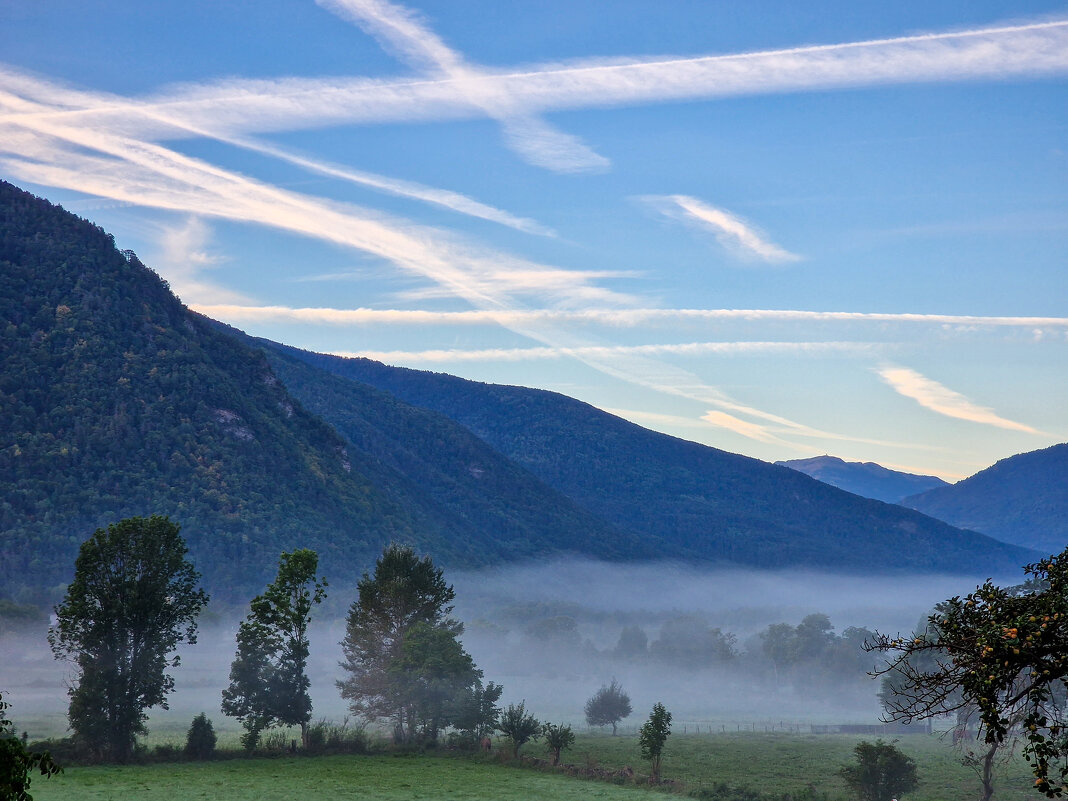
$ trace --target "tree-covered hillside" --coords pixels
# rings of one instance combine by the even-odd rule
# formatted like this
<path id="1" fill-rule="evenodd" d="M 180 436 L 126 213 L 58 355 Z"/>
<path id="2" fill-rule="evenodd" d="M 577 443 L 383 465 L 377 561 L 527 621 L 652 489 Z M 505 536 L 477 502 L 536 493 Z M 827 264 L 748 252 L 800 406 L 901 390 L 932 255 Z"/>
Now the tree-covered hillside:
<path id="1" fill-rule="evenodd" d="M 1068 442 L 1043 449 L 1008 457 L 960 482 L 906 498 L 902 504 L 956 525 L 967 527 L 1015 544 L 1037 549 L 1046 554 L 1059 553 L 1068 543 Z"/>
<path id="2" fill-rule="evenodd" d="M 1015 569 L 1035 557 L 1033 553 L 944 523 L 906 509 L 853 495 L 787 468 L 650 431 L 571 398 L 543 390 L 479 383 L 443 374 L 389 367 L 367 359 L 347 359 L 288 348 L 287 352 L 327 371 L 373 385 L 413 404 L 440 412 L 463 424 L 490 445 L 590 511 L 620 528 L 658 538 L 661 557 L 695 559 L 768 567 L 803 566 L 885 571 L 993 571 Z"/>
<path id="3" fill-rule="evenodd" d="M 105 231 L 6 183 L 0 183 L 0 548 L 0 595 L 30 598 L 54 597 L 56 587 L 69 579 L 78 545 L 96 528 L 130 515 L 167 514 L 182 525 L 196 564 L 215 591 L 239 593 L 262 584 L 280 549 L 302 545 L 318 549 L 328 570 L 353 573 L 393 538 L 439 548 L 441 544 L 414 526 L 406 509 L 352 469 L 343 438 L 293 400 L 262 355 L 221 333 L 185 309 L 160 278 L 129 253 L 120 253 Z"/>
<path id="4" fill-rule="evenodd" d="M 324 574 L 333 582 L 353 582 L 390 540 L 412 544 L 446 565 L 466 567 L 567 551 L 605 558 L 643 558 L 657 552 L 644 538 L 617 530 L 552 489 L 445 416 L 407 405 L 390 395 L 272 352 L 270 361 L 240 333 L 186 310 L 161 279 L 130 253 L 121 253 L 106 232 L 10 185 L 0 183 L 0 317 L 3 321 L 0 399 L 0 596 L 29 600 L 53 599 L 71 574 L 78 545 L 96 528 L 132 515 L 166 514 L 181 525 L 196 564 L 214 594 L 242 598 L 268 580 L 280 550 L 307 547 L 319 551 Z"/>
<path id="5" fill-rule="evenodd" d="M 445 415 L 408 404 L 379 389 L 320 370 L 264 340 L 246 340 L 263 347 L 275 373 L 306 408 L 332 425 L 347 441 L 352 464 L 404 504 L 419 526 L 450 540 L 461 539 L 494 561 L 535 557 L 549 553 L 570 551 L 606 559 L 653 558 L 659 550 L 654 540 L 617 530 L 550 487 Z"/>

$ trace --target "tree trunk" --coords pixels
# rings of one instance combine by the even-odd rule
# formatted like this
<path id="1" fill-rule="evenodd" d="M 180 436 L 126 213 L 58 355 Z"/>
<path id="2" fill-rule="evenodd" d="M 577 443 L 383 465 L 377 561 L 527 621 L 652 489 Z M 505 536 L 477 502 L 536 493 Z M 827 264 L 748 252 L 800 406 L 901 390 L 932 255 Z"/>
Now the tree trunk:
<path id="1" fill-rule="evenodd" d="M 983 791 L 982 801 L 991 801 L 994 793 L 994 781 L 993 770 L 996 753 L 999 747 L 999 743 L 993 743 L 984 756 L 983 761 L 983 769 L 981 778 Z"/>

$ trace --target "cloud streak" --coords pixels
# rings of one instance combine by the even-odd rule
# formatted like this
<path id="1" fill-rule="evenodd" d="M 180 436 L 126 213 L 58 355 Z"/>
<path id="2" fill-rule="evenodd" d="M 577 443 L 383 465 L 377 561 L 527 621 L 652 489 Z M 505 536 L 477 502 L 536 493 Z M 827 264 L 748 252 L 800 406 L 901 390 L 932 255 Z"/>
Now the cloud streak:
<path id="1" fill-rule="evenodd" d="M 747 53 L 678 58 L 586 60 L 471 73 L 387 80 L 350 77 L 261 80 L 239 79 L 174 88 L 142 99 L 132 110 L 127 102 L 79 107 L 76 101 L 56 110 L 21 110 L 20 114 L 61 116 L 73 125 L 104 127 L 133 136 L 156 138 L 181 137 L 186 127 L 215 130 L 232 134 L 304 129 L 343 123 L 364 124 L 491 117 L 500 119 L 499 109 L 505 109 L 509 120 L 522 121 L 552 111 L 910 83 L 992 80 L 1062 75 L 1068 72 L 1068 19 L 1036 23 Z M 14 80 L 9 70 L 4 73 L 5 84 Z"/>
<path id="2" fill-rule="evenodd" d="M 921 374 L 908 368 L 892 366 L 884 366 L 877 371 L 882 380 L 900 394 L 915 401 L 925 408 L 945 416 L 1006 429 L 1035 434 L 1041 433 L 1030 426 L 1001 417 L 991 409 L 977 405 L 964 396 Z"/>
<path id="3" fill-rule="evenodd" d="M 589 345 L 573 347 L 546 347 L 467 349 L 439 349 L 419 351 L 336 351 L 331 354 L 343 357 L 361 357 L 394 364 L 404 363 L 506 362 L 578 358 L 583 359 L 627 355 L 676 355 L 689 356 L 714 354 L 725 355 L 790 354 L 794 355 L 825 354 L 830 352 L 869 353 L 879 346 L 869 343 L 851 342 L 735 341 L 731 342 L 703 342 L 633 345 Z"/>
<path id="4" fill-rule="evenodd" d="M 466 62 L 462 55 L 448 47 L 441 38 L 427 28 L 415 13 L 408 9 L 383 0 L 317 0 L 320 6 L 354 22 L 403 60 L 435 77 L 456 82 L 472 107 L 501 123 L 506 143 L 524 159 L 535 165 L 560 172 L 586 172 L 607 169 L 609 162 L 575 137 L 555 129 L 516 103 L 510 93 L 502 91 L 492 82 L 484 80 L 484 72 Z"/>
<path id="5" fill-rule="evenodd" d="M 798 261 L 801 257 L 786 250 L 768 240 L 751 224 L 726 210 L 714 207 L 695 198 L 684 195 L 648 196 L 641 199 L 664 215 L 679 220 L 703 230 L 710 231 L 724 248 L 745 260 L 758 260 L 767 263 L 785 263 Z"/>
<path id="6" fill-rule="evenodd" d="M 983 327 L 1068 328 L 1068 317 L 997 316 L 760 309 L 701 309 L 633 308 L 434 311 L 411 309 L 392 309 L 267 306 L 231 304 L 195 304 L 193 308 L 207 315 L 234 322 L 299 322 L 338 325 L 472 325 L 499 324 L 505 326 L 545 323 L 585 323 L 619 327 L 631 327 L 655 322 L 710 321 L 850 322 Z"/>

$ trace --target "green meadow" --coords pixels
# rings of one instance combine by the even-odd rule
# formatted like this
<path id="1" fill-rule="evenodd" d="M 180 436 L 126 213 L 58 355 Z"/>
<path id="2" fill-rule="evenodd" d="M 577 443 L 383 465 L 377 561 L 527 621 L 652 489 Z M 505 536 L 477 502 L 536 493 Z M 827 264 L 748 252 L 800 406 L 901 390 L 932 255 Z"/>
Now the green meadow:
<path id="1" fill-rule="evenodd" d="M 416 755 L 398 754 L 240 758 L 198 763 L 157 763 L 123 766 L 70 767 L 56 778 L 34 780 L 32 791 L 36 801 L 184 801 L 188 799 L 226 799 L 234 801 L 292 801 L 296 799 L 360 799 L 388 801 L 403 799 L 462 799 L 466 801 L 566 801 L 584 799 L 649 799 L 649 785 L 621 784 L 502 762 L 499 753 L 489 757 L 442 752 Z M 835 770 L 849 761 L 858 736 L 743 733 L 671 736 L 665 752 L 664 778 L 671 781 L 653 797 L 665 797 L 664 793 L 739 801 L 760 801 L 792 796 L 846 801 L 849 797 Z M 917 762 L 922 785 L 904 801 L 971 801 L 978 796 L 979 782 L 975 774 L 959 764 L 955 751 L 936 737 L 912 736 L 900 738 L 897 745 Z M 580 735 L 574 748 L 564 753 L 564 763 L 610 771 L 632 767 L 642 783 L 645 769 L 634 736 Z M 1002 800 L 1036 799 L 1026 763 L 1018 759 L 1000 772 L 996 797 Z M 526 757 L 545 757 L 544 748 L 535 742 L 522 750 Z M 725 793 L 722 786 L 747 791 Z"/>

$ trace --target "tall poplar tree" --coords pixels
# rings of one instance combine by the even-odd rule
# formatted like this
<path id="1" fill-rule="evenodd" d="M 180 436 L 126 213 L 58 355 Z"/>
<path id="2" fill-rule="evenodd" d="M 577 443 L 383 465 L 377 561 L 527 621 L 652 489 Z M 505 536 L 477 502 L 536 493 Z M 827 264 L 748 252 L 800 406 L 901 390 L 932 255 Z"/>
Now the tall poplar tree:
<path id="1" fill-rule="evenodd" d="M 49 641 L 55 656 L 75 663 L 78 675 L 70 691 L 68 718 L 78 740 L 97 757 L 124 763 L 133 755 L 136 735 L 145 733 L 146 710 L 157 705 L 167 709 L 166 697 L 174 688 L 174 678 L 165 671 L 180 662 L 173 652 L 180 642 L 196 643 L 196 619 L 209 598 L 197 586 L 200 577 L 186 557 L 187 549 L 178 525 L 163 516 L 129 518 L 97 530 L 81 547 L 75 566 L 75 574 L 62 604 L 55 608 L 57 623 L 49 630 Z"/>
<path id="2" fill-rule="evenodd" d="M 306 666 L 309 650 L 308 628 L 312 606 L 322 602 L 328 582 L 317 576 L 318 561 L 317 552 L 300 548 L 292 553 L 283 552 L 280 557 L 277 577 L 262 594 L 251 600 L 249 616 L 240 625 L 237 636 L 237 653 L 231 667 L 229 687 L 222 694 L 222 710 L 226 715 L 238 718 L 247 730 L 241 741 L 250 749 L 255 747 L 263 730 L 276 725 L 300 725 L 303 744 L 306 748 L 312 708 Z"/>

